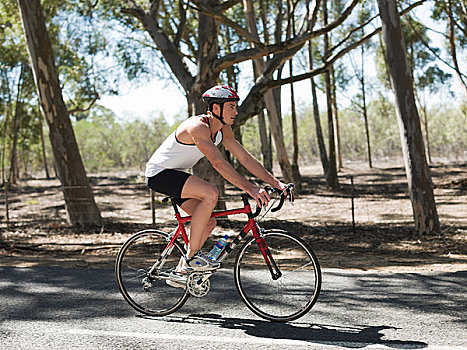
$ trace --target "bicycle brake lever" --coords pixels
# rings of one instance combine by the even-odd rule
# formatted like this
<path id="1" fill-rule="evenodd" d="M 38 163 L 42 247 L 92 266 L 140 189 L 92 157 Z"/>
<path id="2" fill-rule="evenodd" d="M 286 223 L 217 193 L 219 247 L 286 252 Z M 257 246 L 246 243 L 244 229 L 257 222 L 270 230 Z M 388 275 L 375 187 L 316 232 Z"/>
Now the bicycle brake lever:
<path id="1" fill-rule="evenodd" d="M 287 196 L 289 197 L 289 201 L 293 204 L 294 195 L 293 194 L 293 190 L 292 190 L 295 185 L 296 184 L 290 183 L 290 185 L 289 183 L 284 191 L 281 191 L 277 189 L 274 190 L 279 193 L 280 193 L 281 196 L 279 204 L 275 207 L 276 208 L 271 209 L 271 212 L 275 212 L 281 209 Z"/>

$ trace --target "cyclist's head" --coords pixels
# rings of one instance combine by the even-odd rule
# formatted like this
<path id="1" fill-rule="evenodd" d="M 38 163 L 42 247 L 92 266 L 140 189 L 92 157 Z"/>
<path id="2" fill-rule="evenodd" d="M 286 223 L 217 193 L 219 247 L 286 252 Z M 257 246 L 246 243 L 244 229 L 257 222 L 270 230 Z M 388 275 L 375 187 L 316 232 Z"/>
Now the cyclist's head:
<path id="1" fill-rule="evenodd" d="M 215 86 L 206 91 L 202 96 L 203 100 L 208 104 L 208 109 L 215 117 L 221 121 L 221 123 L 225 125 L 223 118 L 223 107 L 225 102 L 234 101 L 239 101 L 239 97 L 236 91 L 232 88 L 226 85 L 218 85 L 220 86 Z M 220 107 L 220 115 L 216 115 L 213 111 L 213 105 L 217 103 Z"/>

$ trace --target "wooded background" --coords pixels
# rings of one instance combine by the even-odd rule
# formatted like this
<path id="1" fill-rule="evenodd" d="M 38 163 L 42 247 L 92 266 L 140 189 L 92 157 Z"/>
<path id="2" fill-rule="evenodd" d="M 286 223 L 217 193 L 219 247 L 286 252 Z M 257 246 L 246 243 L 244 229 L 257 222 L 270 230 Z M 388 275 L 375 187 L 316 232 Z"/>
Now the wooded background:
<path id="1" fill-rule="evenodd" d="M 435 159 L 465 159 L 467 155 L 467 88 L 466 83 L 467 7 L 465 1 L 404 1 L 384 0 L 372 1 L 182 0 L 178 1 L 36 0 L 3 0 L 0 6 L 0 100 L 2 189 L 20 185 L 20 179 L 33 176 L 60 177 L 70 224 L 100 224 L 100 211 L 95 202 L 85 173 L 124 168 L 141 168 L 161 142 L 185 117 L 207 111 L 199 96 L 212 85 L 226 83 L 238 89 L 240 84 L 248 85 L 248 94 L 242 97 L 237 120 L 234 126 L 236 137 L 269 169 L 279 163 L 284 181 L 300 184 L 300 165 L 320 161 L 329 188 L 339 189 L 338 172 L 346 160 L 366 159 L 370 168 L 375 158 L 404 157 L 416 231 L 421 233 L 437 232 L 440 228 L 428 165 Z M 126 81 L 137 83 L 150 79 L 173 80 L 186 95 L 187 115 L 177 115 L 172 125 L 161 115 L 155 118 L 121 120 L 98 103 L 100 96 L 119 93 L 119 86 Z M 217 184 L 222 194 L 223 184 L 206 162 L 200 162 L 195 173 Z M 295 101 L 294 83 L 309 80 L 309 100 Z M 281 89 L 291 90 L 290 113 L 282 113 Z M 250 82 L 239 81 L 245 78 L 245 64 L 251 65 Z M 416 15 L 416 8 L 425 8 L 423 18 Z M 455 79 L 459 88 L 451 89 Z M 431 28 L 432 23 L 444 30 Z"/>

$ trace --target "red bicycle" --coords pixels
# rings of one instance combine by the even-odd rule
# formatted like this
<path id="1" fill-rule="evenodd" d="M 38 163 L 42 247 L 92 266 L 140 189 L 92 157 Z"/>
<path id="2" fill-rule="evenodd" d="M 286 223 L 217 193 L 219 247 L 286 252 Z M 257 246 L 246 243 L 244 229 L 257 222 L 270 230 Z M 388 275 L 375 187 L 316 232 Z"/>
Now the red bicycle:
<path id="1" fill-rule="evenodd" d="M 292 190 L 294 185 L 289 183 L 286 190 L 282 191 L 266 187 L 269 192 L 277 192 L 279 195 L 266 210 L 260 219 L 256 219 L 262 211 L 259 207 L 253 214 L 249 201 L 250 196 L 242 194 L 243 208 L 213 212 L 212 217 L 244 214 L 248 215 L 248 221 L 238 235 L 226 245 L 216 261 L 222 262 L 250 231 L 253 236 L 246 241 L 237 254 L 234 266 L 234 281 L 242 299 L 249 309 L 259 316 L 272 321 L 287 322 L 303 316 L 313 307 L 319 295 L 321 286 L 321 273 L 318 260 L 309 245 L 302 239 L 291 233 L 277 229 L 263 229 L 258 224 L 269 211 L 276 211 L 281 208 L 286 198 L 293 200 Z M 203 297 L 211 290 L 210 278 L 215 271 L 207 271 L 187 273 L 179 273 L 175 271 L 180 259 L 185 256 L 188 239 L 184 224 L 192 220 L 190 216 L 182 217 L 176 205 L 172 202 L 178 226 L 170 233 L 152 229 L 141 231 L 130 237 L 122 246 L 117 256 L 115 269 L 118 286 L 125 300 L 134 308 L 142 313 L 153 316 L 163 316 L 175 312 L 185 303 L 189 296 Z M 166 280 L 173 280 L 186 284 L 186 288 L 175 288 L 167 285 Z"/>

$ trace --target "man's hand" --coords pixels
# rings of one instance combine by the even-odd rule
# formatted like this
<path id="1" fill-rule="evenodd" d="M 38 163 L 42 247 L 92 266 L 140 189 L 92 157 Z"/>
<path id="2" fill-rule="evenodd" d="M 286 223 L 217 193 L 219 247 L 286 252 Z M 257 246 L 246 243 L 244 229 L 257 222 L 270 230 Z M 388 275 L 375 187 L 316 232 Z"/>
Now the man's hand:
<path id="1" fill-rule="evenodd" d="M 270 200 L 270 197 L 266 190 L 263 188 L 255 186 L 253 186 L 251 190 L 248 191 L 248 194 L 255 199 L 259 207 L 267 206 Z"/>
<path id="2" fill-rule="evenodd" d="M 285 192 L 285 196 L 288 197 L 290 191 L 290 193 L 292 198 L 289 198 L 289 199 L 292 203 L 295 199 L 295 196 L 293 190 L 293 189 L 288 192 Z M 279 185 L 275 188 L 281 189 L 279 190 L 284 191 L 287 187 L 287 185 L 279 181 Z"/>

